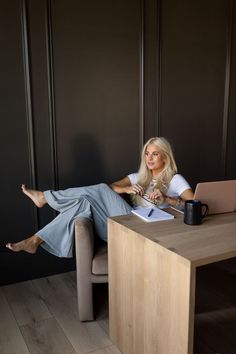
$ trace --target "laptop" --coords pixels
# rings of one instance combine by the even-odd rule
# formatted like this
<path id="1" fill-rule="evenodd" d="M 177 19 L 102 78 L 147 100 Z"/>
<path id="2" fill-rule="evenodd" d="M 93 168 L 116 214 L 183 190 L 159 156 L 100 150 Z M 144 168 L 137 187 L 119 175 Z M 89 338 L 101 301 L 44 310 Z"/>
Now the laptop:
<path id="1" fill-rule="evenodd" d="M 209 182 L 198 183 L 195 190 L 194 199 L 199 200 L 203 203 L 205 203 L 209 206 L 208 214 L 214 214 L 232 212 L 236 211 L 236 180 L 227 180 L 223 181 Z"/>

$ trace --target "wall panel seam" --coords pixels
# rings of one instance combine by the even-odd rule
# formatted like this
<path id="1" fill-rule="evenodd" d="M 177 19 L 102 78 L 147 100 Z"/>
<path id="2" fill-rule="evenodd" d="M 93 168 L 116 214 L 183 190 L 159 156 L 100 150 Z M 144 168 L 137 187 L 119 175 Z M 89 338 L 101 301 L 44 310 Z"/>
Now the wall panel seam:
<path id="1" fill-rule="evenodd" d="M 157 85 L 157 95 L 156 99 L 157 105 L 156 103 L 157 121 L 157 136 L 161 136 L 161 89 L 162 85 L 161 68 L 161 63 L 162 65 L 161 58 L 161 39 L 162 19 L 162 5 L 161 0 L 157 0 L 157 45 L 156 49 L 157 53 L 156 52 L 157 64 L 156 62 L 157 68 L 157 75 L 156 79 Z"/>
<path id="2" fill-rule="evenodd" d="M 229 0 L 229 8 L 228 19 L 227 24 L 228 24 L 227 28 L 226 49 L 226 53 L 225 76 L 224 99 L 223 107 L 222 142 L 222 163 L 223 177 L 225 180 L 226 176 L 226 166 L 227 152 L 228 130 L 229 108 L 230 83 L 231 67 L 232 42 L 233 30 L 233 20 L 234 4 L 234 0 Z"/>
<path id="3" fill-rule="evenodd" d="M 48 91 L 49 118 L 50 136 L 51 163 L 53 180 L 52 182 L 54 190 L 59 188 L 58 159 L 57 145 L 56 122 L 55 100 L 54 71 L 54 63 L 53 59 L 54 55 L 53 46 L 52 21 L 52 5 L 51 0 L 46 0 L 46 13 L 45 17 L 46 21 L 46 40 L 47 62 L 47 69 Z"/>
<path id="4" fill-rule="evenodd" d="M 144 1 L 146 0 L 140 0 L 140 25 L 139 23 L 140 28 L 139 35 L 140 33 L 139 46 L 139 127 L 140 131 L 139 136 L 139 140 L 140 150 L 141 150 L 144 143 L 144 132 L 145 126 L 144 107 L 144 103 L 145 105 L 144 98 L 144 52 L 145 48 L 144 37 L 144 15 L 145 17 L 144 8 Z"/>
<path id="5" fill-rule="evenodd" d="M 28 15 L 27 0 L 21 0 L 21 14 L 22 36 L 23 62 L 24 70 L 25 95 L 26 105 L 27 126 L 28 146 L 29 161 L 30 175 L 30 183 L 32 188 L 36 189 L 37 185 L 36 169 L 35 150 L 34 126 L 33 117 L 32 89 L 31 80 L 30 56 L 29 39 L 29 20 Z M 39 221 L 37 208 L 33 207 L 33 216 L 35 228 L 38 229 Z"/>

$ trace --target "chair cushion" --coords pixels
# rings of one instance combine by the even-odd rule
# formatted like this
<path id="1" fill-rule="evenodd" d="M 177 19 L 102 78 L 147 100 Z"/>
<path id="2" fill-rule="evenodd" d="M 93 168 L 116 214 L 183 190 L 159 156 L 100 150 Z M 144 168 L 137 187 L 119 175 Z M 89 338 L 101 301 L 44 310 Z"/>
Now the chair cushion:
<path id="1" fill-rule="evenodd" d="M 107 275 L 108 273 L 108 260 L 107 245 L 105 244 L 98 248 L 94 256 L 92 264 L 92 272 L 93 274 L 102 275 Z"/>

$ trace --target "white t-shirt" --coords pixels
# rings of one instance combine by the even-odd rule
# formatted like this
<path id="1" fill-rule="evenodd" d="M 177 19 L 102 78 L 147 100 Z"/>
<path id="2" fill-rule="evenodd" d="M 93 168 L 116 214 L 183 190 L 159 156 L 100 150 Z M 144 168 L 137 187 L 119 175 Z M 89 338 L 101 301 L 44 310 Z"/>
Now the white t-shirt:
<path id="1" fill-rule="evenodd" d="M 172 197 L 178 198 L 184 191 L 191 188 L 189 184 L 184 178 L 182 175 L 178 174 L 174 175 L 170 182 L 169 186 L 166 193 L 167 196 Z M 129 174 L 128 177 L 129 178 L 132 185 L 137 183 L 138 177 L 138 173 L 131 173 L 133 174 Z M 164 208 L 168 206 L 168 205 L 164 204 L 166 205 L 162 205 L 161 208 Z M 150 203 L 146 202 L 148 203 L 144 203 L 148 206 L 150 206 Z"/>

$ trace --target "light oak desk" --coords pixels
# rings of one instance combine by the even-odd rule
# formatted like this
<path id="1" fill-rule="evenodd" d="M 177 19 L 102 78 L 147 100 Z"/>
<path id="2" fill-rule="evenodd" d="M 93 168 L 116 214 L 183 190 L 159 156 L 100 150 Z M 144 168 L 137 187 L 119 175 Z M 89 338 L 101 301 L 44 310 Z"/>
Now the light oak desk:
<path id="1" fill-rule="evenodd" d="M 207 217 L 202 225 L 192 226 L 183 224 L 183 216 L 176 212 L 177 217 L 173 220 L 152 223 L 148 223 L 133 215 L 122 216 L 109 219 L 108 225 L 109 229 L 108 245 L 109 255 L 109 311 L 110 337 L 123 354 L 191 354 L 193 350 L 194 318 L 195 301 L 196 271 L 197 267 L 236 256 L 236 213 L 221 214 Z"/>

